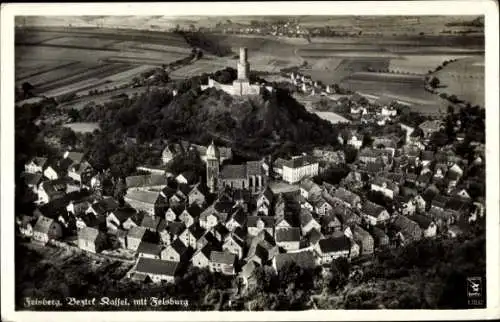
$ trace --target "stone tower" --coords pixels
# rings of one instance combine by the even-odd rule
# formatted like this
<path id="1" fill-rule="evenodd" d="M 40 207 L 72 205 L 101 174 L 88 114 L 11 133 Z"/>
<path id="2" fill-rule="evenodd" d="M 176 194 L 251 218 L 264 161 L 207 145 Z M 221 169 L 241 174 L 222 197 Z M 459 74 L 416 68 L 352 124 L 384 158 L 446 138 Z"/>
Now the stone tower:
<path id="1" fill-rule="evenodd" d="M 218 186 L 219 173 L 220 159 L 220 154 L 219 150 L 212 140 L 212 142 L 207 149 L 206 156 L 207 172 L 206 174 L 207 186 L 211 194 L 212 193 L 216 193 Z"/>
<path id="2" fill-rule="evenodd" d="M 241 80 L 248 81 L 249 77 L 249 72 L 250 68 L 249 64 L 247 60 L 247 48 L 242 47 L 241 49 L 240 47 L 240 59 L 237 65 L 237 72 L 238 80 Z"/>

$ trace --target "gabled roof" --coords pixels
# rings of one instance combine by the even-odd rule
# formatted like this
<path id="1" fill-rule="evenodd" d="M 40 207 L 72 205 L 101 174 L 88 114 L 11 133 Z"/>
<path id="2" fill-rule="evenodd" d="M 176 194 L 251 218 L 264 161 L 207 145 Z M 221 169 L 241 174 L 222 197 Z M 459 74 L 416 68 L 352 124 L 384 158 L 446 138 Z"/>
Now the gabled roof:
<path id="1" fill-rule="evenodd" d="M 274 227 L 275 223 L 275 218 L 271 216 L 248 216 L 247 219 L 247 226 L 250 227 L 257 227 L 257 222 L 260 220 L 262 220 L 266 228 Z"/>
<path id="2" fill-rule="evenodd" d="M 130 218 L 135 222 L 136 219 L 135 214 L 136 216 L 137 212 L 134 208 L 128 207 L 122 207 L 124 208 L 119 208 L 112 211 L 112 212 L 116 218 L 121 222 L 119 223 L 123 223 L 126 221 Z M 136 222 L 138 225 L 139 223 Z"/>
<path id="3" fill-rule="evenodd" d="M 182 255 L 189 249 L 184 245 L 184 243 L 179 240 L 181 239 L 175 239 L 170 245 L 170 246 L 177 254 Z"/>
<path id="4" fill-rule="evenodd" d="M 177 274 L 178 264 L 177 262 L 147 258 L 145 257 L 139 257 L 135 270 L 137 272 L 153 274 L 158 275 L 174 276 Z"/>
<path id="5" fill-rule="evenodd" d="M 420 230 L 420 226 L 414 221 L 404 216 L 399 215 L 393 223 L 394 227 L 400 231 L 404 233 L 414 234 L 416 231 Z"/>
<path id="6" fill-rule="evenodd" d="M 220 175 L 222 179 L 243 179 L 247 178 L 247 171 L 245 163 L 240 165 L 227 165 L 223 166 L 222 170 Z"/>
<path id="7" fill-rule="evenodd" d="M 286 161 L 283 165 L 284 167 L 288 167 L 294 169 L 303 167 L 312 164 L 316 163 L 318 162 L 311 157 L 309 156 L 298 156 Z"/>
<path id="8" fill-rule="evenodd" d="M 412 220 L 418 224 L 421 229 L 426 229 L 431 225 L 432 221 L 431 219 L 425 216 L 416 214 L 417 215 L 415 215 L 408 217 L 411 221 Z"/>
<path id="9" fill-rule="evenodd" d="M 259 198 L 263 196 L 268 200 L 271 202 L 273 201 L 274 197 L 274 196 L 270 188 L 268 187 L 266 187 L 261 193 L 260 191 Z"/>
<path id="10" fill-rule="evenodd" d="M 239 207 L 235 209 L 228 221 L 233 220 L 242 226 L 244 225 L 247 218 L 247 217 L 242 208 Z"/>
<path id="11" fill-rule="evenodd" d="M 300 223 L 301 227 L 304 227 L 311 222 L 314 218 L 312 215 L 312 214 L 308 209 L 302 208 L 300 212 Z"/>
<path id="12" fill-rule="evenodd" d="M 26 172 L 22 174 L 22 178 L 24 179 L 25 184 L 29 186 L 32 185 L 36 186 L 37 185 L 40 183 L 43 177 L 43 174 L 41 173 L 28 173 Z"/>
<path id="13" fill-rule="evenodd" d="M 309 190 L 310 192 L 313 188 L 321 190 L 320 186 L 313 182 L 311 179 L 307 178 L 305 179 L 303 179 L 300 183 L 300 188 L 304 189 L 304 190 L 309 192 Z"/>
<path id="14" fill-rule="evenodd" d="M 198 218 L 200 215 L 202 211 L 202 209 L 196 204 L 192 204 L 185 210 L 194 218 Z"/>
<path id="15" fill-rule="evenodd" d="M 33 163 L 36 165 L 40 167 L 43 167 L 46 163 L 48 159 L 44 157 L 33 157 L 28 163 L 34 162 Z"/>
<path id="16" fill-rule="evenodd" d="M 319 246 L 323 254 L 324 253 L 330 253 L 334 252 L 350 250 L 351 245 L 349 239 L 345 236 L 341 236 L 343 237 L 332 237 L 325 239 L 320 240 L 319 242 Z"/>
<path id="17" fill-rule="evenodd" d="M 156 191 L 127 191 L 125 198 L 128 199 L 147 204 L 154 205 L 158 199 L 160 195 L 160 193 Z"/>
<path id="18" fill-rule="evenodd" d="M 72 161 L 72 163 L 76 163 L 77 164 L 82 163 L 82 161 L 84 157 L 84 153 L 72 151 L 67 151 L 64 155 L 64 157 Z"/>
<path id="19" fill-rule="evenodd" d="M 247 161 L 246 166 L 246 172 L 247 176 L 253 176 L 262 175 L 263 173 L 262 162 L 260 161 Z"/>
<path id="20" fill-rule="evenodd" d="M 339 225 L 341 224 L 339 218 L 334 214 L 328 214 L 326 215 L 321 217 L 320 222 L 321 220 L 321 226 L 328 226 L 332 223 L 336 223 Z"/>
<path id="21" fill-rule="evenodd" d="M 425 150 L 426 151 L 422 151 L 421 155 L 421 159 L 424 161 L 433 161 L 434 159 L 434 153 L 433 151 Z"/>
<path id="22" fill-rule="evenodd" d="M 129 229 L 127 236 L 131 238 L 142 239 L 146 231 L 146 228 L 139 226 L 134 226 Z"/>
<path id="23" fill-rule="evenodd" d="M 212 251 L 210 257 L 210 261 L 216 263 L 224 264 L 229 265 L 234 265 L 236 261 L 236 255 L 228 252 Z"/>
<path id="24" fill-rule="evenodd" d="M 200 226 L 196 224 L 192 225 L 188 228 L 190 233 L 196 240 L 199 240 L 206 232 L 206 230 Z"/>
<path id="25" fill-rule="evenodd" d="M 300 229 L 298 228 L 293 227 L 291 228 L 281 228 L 276 230 L 276 242 L 296 242 L 300 241 Z"/>
<path id="26" fill-rule="evenodd" d="M 362 209 L 364 213 L 370 216 L 377 218 L 381 215 L 384 210 L 386 210 L 385 208 L 375 203 L 368 200 L 366 200 L 364 204 Z"/>
<path id="27" fill-rule="evenodd" d="M 161 253 L 162 247 L 161 245 L 144 241 L 143 242 L 142 240 L 137 249 L 137 253 L 141 253 L 154 255 L 158 255 Z"/>
<path id="28" fill-rule="evenodd" d="M 446 203 L 445 208 L 456 211 L 462 211 L 467 210 L 470 205 L 470 203 L 469 201 L 462 198 L 449 198 L 449 199 Z"/>
<path id="29" fill-rule="evenodd" d="M 141 223 L 141 226 L 146 228 L 155 230 L 157 229 L 161 219 L 160 217 L 155 217 L 147 215 L 146 217 L 145 215 Z"/>
<path id="30" fill-rule="evenodd" d="M 185 224 L 183 222 L 177 221 L 171 221 L 173 222 L 168 222 L 167 227 L 168 232 L 172 235 L 180 235 L 186 228 Z"/>
<path id="31" fill-rule="evenodd" d="M 325 237 L 323 235 L 318 229 L 314 228 L 308 233 L 307 237 L 309 241 L 311 244 L 315 244 Z"/>
<path id="32" fill-rule="evenodd" d="M 356 201 L 358 201 L 360 200 L 359 196 L 341 187 L 334 192 L 334 197 L 335 197 L 350 204 L 350 205 L 354 205 Z"/>
<path id="33" fill-rule="evenodd" d="M 33 231 L 38 232 L 45 234 L 49 233 L 50 227 L 54 221 L 54 219 L 43 216 L 40 216 L 37 221 L 33 229 Z"/>
<path id="34" fill-rule="evenodd" d="M 231 213 L 232 208 L 234 207 L 235 203 L 231 201 L 227 202 L 220 201 L 216 201 L 213 205 L 213 208 L 219 213 L 223 213 L 227 214 Z"/>
<path id="35" fill-rule="evenodd" d="M 114 210 L 118 208 L 119 206 L 118 202 L 112 198 L 106 198 L 100 200 L 96 202 L 91 205 L 92 209 L 93 209 L 100 215 Z"/>
<path id="36" fill-rule="evenodd" d="M 127 188 L 147 187 L 158 186 L 167 186 L 168 184 L 168 179 L 166 176 L 158 174 L 148 174 L 146 175 L 142 175 L 132 176 L 126 177 L 126 184 Z"/>
<path id="37" fill-rule="evenodd" d="M 99 235 L 99 230 L 95 228 L 89 227 L 84 227 L 78 231 L 78 238 L 81 239 L 86 240 L 91 242 L 95 242 L 95 241 Z"/>
<path id="38" fill-rule="evenodd" d="M 274 169 L 275 168 L 282 169 L 283 167 L 287 162 L 287 160 L 282 158 L 277 158 L 273 164 Z"/>
<path id="39" fill-rule="evenodd" d="M 302 252 L 288 253 L 281 253 L 276 255 L 275 258 L 276 268 L 278 271 L 287 265 L 293 263 L 300 267 L 304 269 L 311 269 L 315 267 L 315 257 L 312 251 L 303 251 Z"/>

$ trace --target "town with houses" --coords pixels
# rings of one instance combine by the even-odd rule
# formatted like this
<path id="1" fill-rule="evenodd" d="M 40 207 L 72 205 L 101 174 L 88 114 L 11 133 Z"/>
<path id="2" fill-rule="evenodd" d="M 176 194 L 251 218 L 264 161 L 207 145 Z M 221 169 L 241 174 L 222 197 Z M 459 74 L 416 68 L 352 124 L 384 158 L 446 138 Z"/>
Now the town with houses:
<path id="1" fill-rule="evenodd" d="M 354 122 L 345 127 L 337 139 L 341 147 L 348 146 L 356 152 L 356 159 L 348 161 L 344 149 L 313 148 L 312 152 L 273 159 L 268 156 L 242 163 L 234 162 L 232 148 L 213 142 L 206 147 L 192 142 L 166 140 L 158 167 L 144 165 L 137 168 L 144 174 L 126 177 L 122 183 L 127 187 L 122 202 L 103 192 L 103 173 L 96 172 L 86 155 L 78 151 L 67 151 L 63 154 L 46 157 L 34 155 L 25 165 L 22 178 L 36 199 L 34 213 L 17 214 L 16 221 L 19 233 L 39 245 L 69 245 L 83 251 L 113 258 L 134 259 L 134 265 L 125 277 L 132 280 L 173 283 L 190 265 L 237 278 L 245 291 L 259 283 L 254 273 L 258 267 L 270 266 L 277 272 L 290 262 L 304 268 L 327 267 L 336 259 L 344 258 L 351 262 L 369 261 L 378 252 L 388 248 L 403 247 L 410 242 L 442 236 L 453 239 L 461 234 L 464 225 L 472 225 L 486 213 L 484 196 L 471 196 L 470 187 L 475 178 L 468 177 L 471 168 L 482 166 L 485 160 L 485 145 L 478 142 L 470 142 L 475 156 L 466 158 L 458 154 L 455 148 L 464 138 L 460 122 L 454 125 L 457 134 L 454 142 L 435 151 L 428 148 L 432 135 L 445 127 L 444 117 L 425 121 L 414 128 L 399 121 L 398 110 L 389 105 L 379 106 L 368 103 L 350 106 L 350 114 L 357 124 L 376 124 L 380 127 L 398 125 L 396 132 L 372 137 L 368 143 Z M 197 177 L 194 172 L 170 173 L 166 167 L 173 159 L 191 151 L 198 153 L 206 166 L 206 177 Z M 238 67 L 238 81 L 221 89 L 233 95 L 248 95 L 261 90 L 248 82 L 247 50 L 242 47 Z M 321 85 L 300 73 L 292 72 L 287 75 L 299 94 L 327 96 L 334 92 L 331 85 Z M 331 169 L 348 162 L 349 173 L 338 183 L 314 180 Z M 206 87 L 218 86 L 213 82 Z"/>

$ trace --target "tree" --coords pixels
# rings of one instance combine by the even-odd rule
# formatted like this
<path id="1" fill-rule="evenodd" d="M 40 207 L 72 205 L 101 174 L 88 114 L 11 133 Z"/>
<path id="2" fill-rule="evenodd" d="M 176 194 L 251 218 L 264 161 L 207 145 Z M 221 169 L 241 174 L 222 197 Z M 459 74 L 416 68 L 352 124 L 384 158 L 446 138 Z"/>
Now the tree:
<path id="1" fill-rule="evenodd" d="M 60 134 L 60 143 L 66 146 L 72 146 L 76 145 L 77 139 L 76 135 L 74 131 L 67 127 L 63 127 Z"/>
<path id="2" fill-rule="evenodd" d="M 440 83 L 440 80 L 436 77 L 432 77 L 432 78 L 429 83 L 430 86 L 435 89 L 435 88 L 439 87 Z"/>
<path id="3" fill-rule="evenodd" d="M 34 87 L 31 83 L 27 82 L 23 82 L 22 86 L 23 94 L 24 92 L 24 97 L 27 98 L 31 97 L 33 95 L 32 91 L 34 90 Z"/>
<path id="4" fill-rule="evenodd" d="M 344 148 L 345 158 L 347 164 L 353 163 L 356 160 L 357 156 L 357 150 L 354 146 L 350 145 L 346 145 Z"/>

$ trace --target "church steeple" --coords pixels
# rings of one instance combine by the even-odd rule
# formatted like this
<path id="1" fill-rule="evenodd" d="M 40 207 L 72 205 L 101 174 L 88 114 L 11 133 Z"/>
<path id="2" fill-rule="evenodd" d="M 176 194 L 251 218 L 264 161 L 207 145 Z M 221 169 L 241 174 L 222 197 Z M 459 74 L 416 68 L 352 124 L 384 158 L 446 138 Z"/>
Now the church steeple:
<path id="1" fill-rule="evenodd" d="M 209 189 L 210 193 L 216 193 L 218 186 L 219 174 L 220 158 L 220 154 L 219 150 L 212 140 L 212 141 L 207 150 L 206 154 L 207 174 L 206 182 Z"/>

